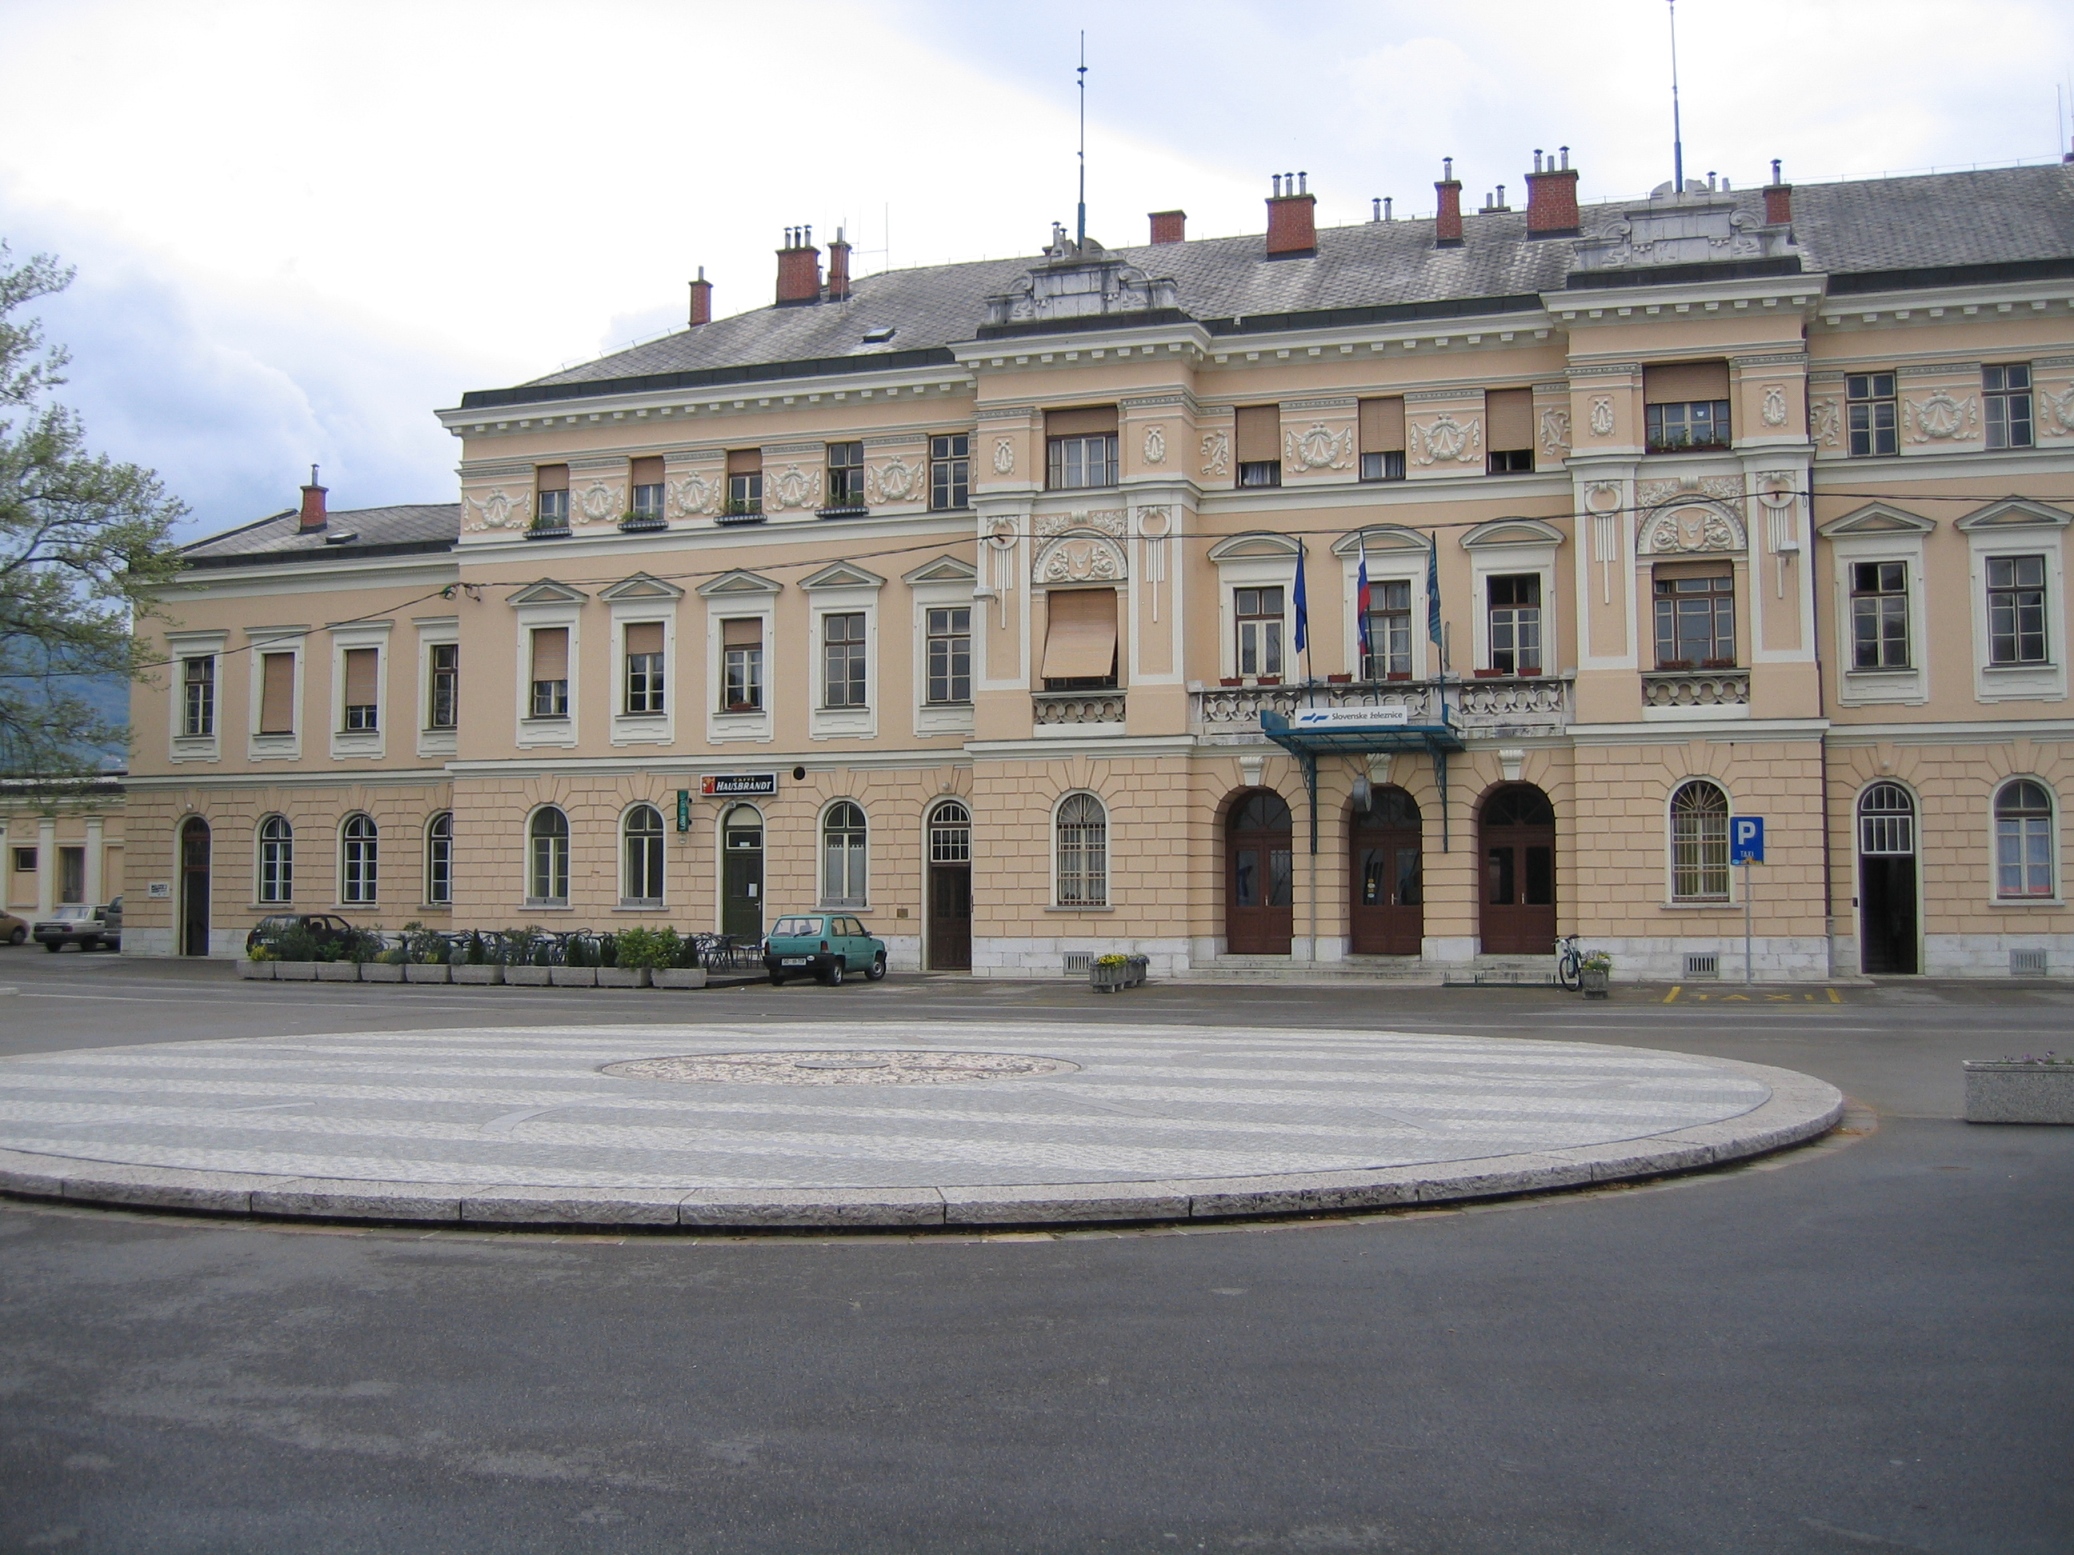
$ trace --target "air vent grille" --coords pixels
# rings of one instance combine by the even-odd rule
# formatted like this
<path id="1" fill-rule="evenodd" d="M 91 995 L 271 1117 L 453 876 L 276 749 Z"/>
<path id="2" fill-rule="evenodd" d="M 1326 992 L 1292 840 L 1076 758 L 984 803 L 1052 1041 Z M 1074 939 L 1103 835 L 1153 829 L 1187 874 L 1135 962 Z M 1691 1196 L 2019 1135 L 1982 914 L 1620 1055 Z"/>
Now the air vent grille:
<path id="1" fill-rule="evenodd" d="M 1684 975 L 1689 978 L 1713 978 L 1719 976 L 1718 953 L 1699 954 L 1689 953 L 1684 956 Z"/>
<path id="2" fill-rule="evenodd" d="M 2047 951 L 2042 948 L 2012 949 L 2009 953 L 2009 974 L 2016 977 L 2043 977 L 2048 975 Z"/>
<path id="3" fill-rule="evenodd" d="M 1076 952 L 1063 954 L 1063 974 L 1068 976 L 1088 974 L 1091 969 L 1094 952 Z"/>

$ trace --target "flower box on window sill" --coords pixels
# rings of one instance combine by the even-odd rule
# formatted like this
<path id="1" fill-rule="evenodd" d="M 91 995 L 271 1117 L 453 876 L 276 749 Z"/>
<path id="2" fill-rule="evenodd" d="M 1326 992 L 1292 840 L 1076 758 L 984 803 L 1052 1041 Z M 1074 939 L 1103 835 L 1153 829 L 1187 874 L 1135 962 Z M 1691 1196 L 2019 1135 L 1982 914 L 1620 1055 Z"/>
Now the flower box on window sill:
<path id="1" fill-rule="evenodd" d="M 1736 668 L 1736 661 L 1732 658 L 1710 658 L 1701 661 L 1700 668 L 1705 671 L 1715 671 Z"/>
<path id="2" fill-rule="evenodd" d="M 1268 676 L 1264 675 L 1256 678 L 1255 684 L 1262 687 L 1279 686 L 1282 682 L 1282 676 Z"/>
<path id="3" fill-rule="evenodd" d="M 716 516 L 715 523 L 721 526 L 759 524 L 765 522 L 765 514 L 759 509 L 753 510 L 731 511 L 724 510 Z"/>
<path id="4" fill-rule="evenodd" d="M 759 705 L 744 703 L 729 703 L 722 709 L 723 713 L 736 715 L 753 714 L 760 714 L 763 710 Z"/>
<path id="5" fill-rule="evenodd" d="M 1694 668 L 1694 661 L 1687 659 L 1658 660 L 1656 668 L 1658 673 L 1682 673 L 1691 672 Z"/>
<path id="6" fill-rule="evenodd" d="M 569 538 L 571 531 L 565 522 L 560 524 L 537 524 L 528 528 L 524 537 L 528 540 L 538 540 L 562 538 Z"/>
<path id="7" fill-rule="evenodd" d="M 815 516 L 822 519 L 831 518 L 860 517 L 868 516 L 870 509 L 863 503 L 845 503 L 824 507 L 816 510 Z"/>
<path id="8" fill-rule="evenodd" d="M 1330 674 L 1326 677 L 1328 685 L 1351 684 L 1354 678 L 1350 672 L 1341 674 Z"/>
<path id="9" fill-rule="evenodd" d="M 1494 668 L 1479 668 L 1474 671 L 1475 678 L 1495 678 L 1508 675 L 1510 671 Z"/>
<path id="10" fill-rule="evenodd" d="M 1242 677 L 1221 677 L 1219 683 L 1221 687 L 1234 688 L 1242 685 Z"/>
<path id="11" fill-rule="evenodd" d="M 618 526 L 622 532 L 630 533 L 663 530 L 668 528 L 667 520 L 661 514 L 629 513 L 621 519 Z"/>
<path id="12" fill-rule="evenodd" d="M 1411 672 L 1406 671 L 1388 673 L 1382 678 L 1387 682 L 1408 682 L 1413 678 Z"/>

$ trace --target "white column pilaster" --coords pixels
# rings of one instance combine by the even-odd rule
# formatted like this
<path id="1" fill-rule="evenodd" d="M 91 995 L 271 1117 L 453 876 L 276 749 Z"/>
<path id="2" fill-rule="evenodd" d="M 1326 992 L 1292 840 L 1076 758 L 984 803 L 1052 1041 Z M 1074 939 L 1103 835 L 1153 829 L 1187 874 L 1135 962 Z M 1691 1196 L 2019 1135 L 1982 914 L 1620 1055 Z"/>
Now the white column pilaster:
<path id="1" fill-rule="evenodd" d="M 104 818 L 96 816 L 86 818 L 85 897 L 88 904 L 97 905 L 103 902 Z"/>
<path id="2" fill-rule="evenodd" d="M 47 919 L 53 911 L 57 884 L 56 823 L 55 818 L 44 818 L 39 821 L 37 859 L 37 915 L 39 919 Z"/>

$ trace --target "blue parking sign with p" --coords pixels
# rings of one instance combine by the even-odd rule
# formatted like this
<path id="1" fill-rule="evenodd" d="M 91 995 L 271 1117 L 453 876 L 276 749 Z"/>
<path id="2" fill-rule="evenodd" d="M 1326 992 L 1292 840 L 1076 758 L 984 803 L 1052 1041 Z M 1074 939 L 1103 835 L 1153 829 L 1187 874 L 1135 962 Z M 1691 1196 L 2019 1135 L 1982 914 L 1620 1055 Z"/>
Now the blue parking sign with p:
<path id="1" fill-rule="evenodd" d="M 1763 862 L 1765 855 L 1765 823 L 1762 817 L 1738 816 L 1731 819 L 1731 834 L 1730 863 L 1737 864 Z"/>

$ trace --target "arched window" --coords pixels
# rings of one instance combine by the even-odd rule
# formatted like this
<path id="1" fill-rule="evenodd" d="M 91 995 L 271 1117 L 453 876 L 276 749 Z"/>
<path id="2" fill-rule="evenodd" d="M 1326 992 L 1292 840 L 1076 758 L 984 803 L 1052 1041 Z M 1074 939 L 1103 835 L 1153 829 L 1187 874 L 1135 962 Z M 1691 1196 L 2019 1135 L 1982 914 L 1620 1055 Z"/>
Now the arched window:
<path id="1" fill-rule="evenodd" d="M 1860 853 L 1868 857 L 1911 857 L 1915 854 L 1914 802 L 1907 789 L 1896 783 L 1881 781 L 1871 785 L 1860 799 Z"/>
<path id="2" fill-rule="evenodd" d="M 1100 906 L 1107 904 L 1107 816 L 1101 801 L 1092 794 L 1078 793 L 1068 796 L 1058 807 L 1055 820 L 1057 892 L 1058 906 Z"/>
<path id="3" fill-rule="evenodd" d="M 2006 784 L 1996 796 L 1994 806 L 1996 845 L 1996 892 L 2003 899 L 2049 898 L 2054 895 L 2054 851 L 2052 794 L 2041 784 L 2031 779 L 2019 779 Z"/>
<path id="4" fill-rule="evenodd" d="M 450 811 L 434 816 L 426 828 L 425 899 L 429 905 L 452 905 L 452 854 L 453 818 Z"/>
<path id="5" fill-rule="evenodd" d="M 340 900 L 345 903 L 372 904 L 377 900 L 378 863 L 378 830 L 372 819 L 363 813 L 349 817 L 342 828 L 342 860 Z"/>
<path id="6" fill-rule="evenodd" d="M 969 863 L 971 859 L 971 822 L 968 808 L 958 801 L 945 801 L 931 813 L 929 824 L 929 861 L 933 864 L 956 864 Z"/>
<path id="7" fill-rule="evenodd" d="M 1730 893 L 1729 843 L 1729 803 L 1723 790 L 1711 781 L 1697 780 L 1685 783 L 1673 793 L 1670 806 L 1673 894 L 1676 901 L 1728 901 Z"/>
<path id="8" fill-rule="evenodd" d="M 292 826 L 283 815 L 271 815 L 262 822 L 259 832 L 259 902 L 267 904 L 286 904 L 293 900 L 293 839 Z"/>
<path id="9" fill-rule="evenodd" d="M 567 906 L 569 879 L 569 825 L 566 815 L 554 806 L 545 806 L 533 813 L 528 826 L 528 905 Z"/>
<path id="10" fill-rule="evenodd" d="M 840 801 L 829 808 L 823 819 L 823 905 L 831 907 L 863 907 L 867 900 L 866 865 L 867 832 L 864 812 L 851 801 Z"/>
<path id="11" fill-rule="evenodd" d="M 628 810 L 623 822 L 623 848 L 622 906 L 662 906 L 664 894 L 664 828 L 660 812 L 652 805 L 640 804 Z"/>

